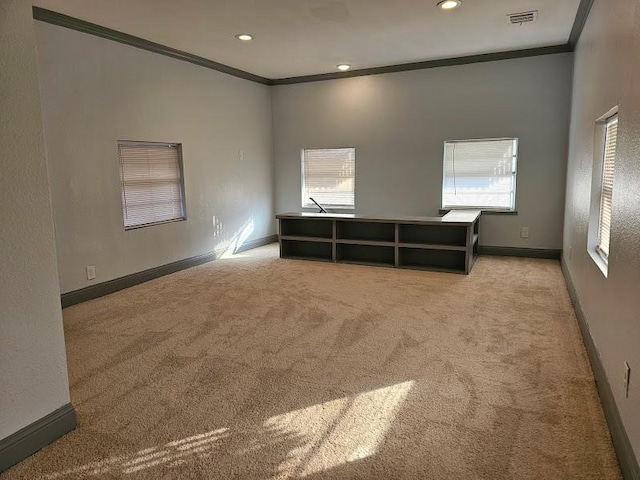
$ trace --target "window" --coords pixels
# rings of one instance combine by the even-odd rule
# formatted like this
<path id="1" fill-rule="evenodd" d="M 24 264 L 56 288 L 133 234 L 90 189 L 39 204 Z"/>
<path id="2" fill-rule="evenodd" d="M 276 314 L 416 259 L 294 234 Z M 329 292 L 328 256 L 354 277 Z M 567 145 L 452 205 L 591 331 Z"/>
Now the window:
<path id="1" fill-rule="evenodd" d="M 125 229 L 129 229 L 186 219 L 183 184 L 182 179 L 182 165 L 181 144 L 176 144 L 119 141 L 118 146 L 123 213 Z"/>
<path id="2" fill-rule="evenodd" d="M 315 207 L 315 204 L 309 198 L 313 198 L 320 204 L 326 207 L 351 209 L 355 208 L 355 148 L 337 148 L 333 149 L 303 149 L 302 154 L 302 207 Z"/>
<path id="3" fill-rule="evenodd" d="M 514 138 L 493 139 L 450 141 L 445 142 L 444 149 L 442 208 L 477 208 L 491 210 L 515 211 L 516 170 L 518 141 L 515 137 Z"/>
<path id="4" fill-rule="evenodd" d="M 617 137 L 618 116 L 615 114 L 607 119 L 605 125 L 605 131 L 604 148 L 602 154 L 602 166 L 601 189 L 598 222 L 598 242 L 596 247 L 598 252 L 606 263 L 608 261 L 612 210 L 613 183 Z"/>

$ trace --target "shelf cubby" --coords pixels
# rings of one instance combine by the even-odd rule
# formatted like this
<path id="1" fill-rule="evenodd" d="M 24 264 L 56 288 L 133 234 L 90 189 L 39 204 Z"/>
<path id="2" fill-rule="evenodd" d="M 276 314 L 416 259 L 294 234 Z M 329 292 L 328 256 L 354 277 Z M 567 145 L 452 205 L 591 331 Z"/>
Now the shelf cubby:
<path id="1" fill-rule="evenodd" d="M 323 220 L 309 221 L 305 219 L 289 219 L 280 222 L 280 235 L 287 237 L 314 237 L 332 239 L 333 235 L 333 222 L 330 220 Z"/>
<path id="2" fill-rule="evenodd" d="M 355 244 L 337 244 L 336 259 L 339 262 L 346 262 L 373 265 L 382 265 L 395 266 L 395 248 L 391 246 L 353 245 Z"/>
<path id="3" fill-rule="evenodd" d="M 453 271 L 464 273 L 466 264 L 466 251 L 425 249 L 421 248 L 399 248 L 399 266 L 407 268 L 420 268 Z"/>
<path id="4" fill-rule="evenodd" d="M 281 257 L 292 258 L 320 260 L 332 261 L 332 242 L 303 241 L 286 240 L 281 240 Z"/>
<path id="5" fill-rule="evenodd" d="M 395 242 L 395 223 L 368 222 L 337 221 L 337 240 L 359 240 L 379 242 Z"/>
<path id="6" fill-rule="evenodd" d="M 465 247 L 467 240 L 467 227 L 463 226 L 435 225 L 407 224 L 399 224 L 399 243 L 430 244 L 438 244 Z"/>

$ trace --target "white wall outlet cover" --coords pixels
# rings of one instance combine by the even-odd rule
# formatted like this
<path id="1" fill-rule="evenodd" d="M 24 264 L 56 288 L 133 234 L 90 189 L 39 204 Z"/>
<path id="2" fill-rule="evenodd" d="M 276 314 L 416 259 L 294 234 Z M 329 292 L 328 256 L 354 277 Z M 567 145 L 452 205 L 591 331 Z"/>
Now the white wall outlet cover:
<path id="1" fill-rule="evenodd" d="M 529 236 L 529 227 L 521 227 L 521 232 L 520 234 L 521 238 L 528 238 Z"/>
<path id="2" fill-rule="evenodd" d="M 96 278 L 96 269 L 94 265 L 90 265 L 86 267 L 86 275 L 88 280 L 92 280 Z"/>

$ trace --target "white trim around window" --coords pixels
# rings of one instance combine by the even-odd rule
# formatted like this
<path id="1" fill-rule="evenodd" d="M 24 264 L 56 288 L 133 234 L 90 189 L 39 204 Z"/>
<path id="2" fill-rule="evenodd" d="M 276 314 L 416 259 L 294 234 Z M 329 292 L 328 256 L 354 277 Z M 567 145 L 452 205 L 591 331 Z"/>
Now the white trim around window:
<path id="1" fill-rule="evenodd" d="M 186 220 L 186 212 L 183 179 L 182 149 L 180 144 L 150 142 L 118 141 L 118 152 L 121 186 L 121 193 L 124 227 L 127 230 L 176 221 Z"/>
<path id="2" fill-rule="evenodd" d="M 334 209 L 355 209 L 355 165 L 356 153 L 354 147 L 344 148 L 304 148 L 301 153 L 301 169 L 302 175 L 301 202 L 303 208 L 315 208 L 316 204 L 310 199 L 312 198 L 322 206 Z"/>
<path id="3" fill-rule="evenodd" d="M 446 141 L 444 145 L 442 204 L 442 209 L 473 208 L 485 210 L 514 212 L 516 203 L 516 186 L 518 143 L 518 138 L 491 138 L 481 139 Z"/>
<path id="4" fill-rule="evenodd" d="M 614 217 L 614 184 L 615 162 L 617 146 L 619 117 L 617 106 L 595 121 L 593 169 L 590 212 L 588 230 L 587 251 L 605 277 L 609 275 L 609 261 L 611 254 L 611 234 Z"/>

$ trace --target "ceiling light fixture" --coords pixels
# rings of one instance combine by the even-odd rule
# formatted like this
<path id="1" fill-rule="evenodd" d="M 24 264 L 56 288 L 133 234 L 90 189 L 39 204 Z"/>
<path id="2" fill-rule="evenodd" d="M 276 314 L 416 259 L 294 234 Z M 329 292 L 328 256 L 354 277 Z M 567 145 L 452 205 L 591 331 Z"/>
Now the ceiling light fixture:
<path id="1" fill-rule="evenodd" d="M 443 10 L 451 10 L 459 7 L 463 3 L 459 0 L 443 0 L 445 1 L 441 1 L 436 5 Z"/>
<path id="2" fill-rule="evenodd" d="M 246 42 L 253 40 L 253 36 L 251 34 L 243 33 L 244 34 L 239 34 L 235 35 L 235 38 L 241 41 Z"/>
<path id="3" fill-rule="evenodd" d="M 351 67 L 351 65 L 349 64 L 338 64 L 337 66 L 338 70 L 342 71 L 346 71 L 350 69 Z"/>

